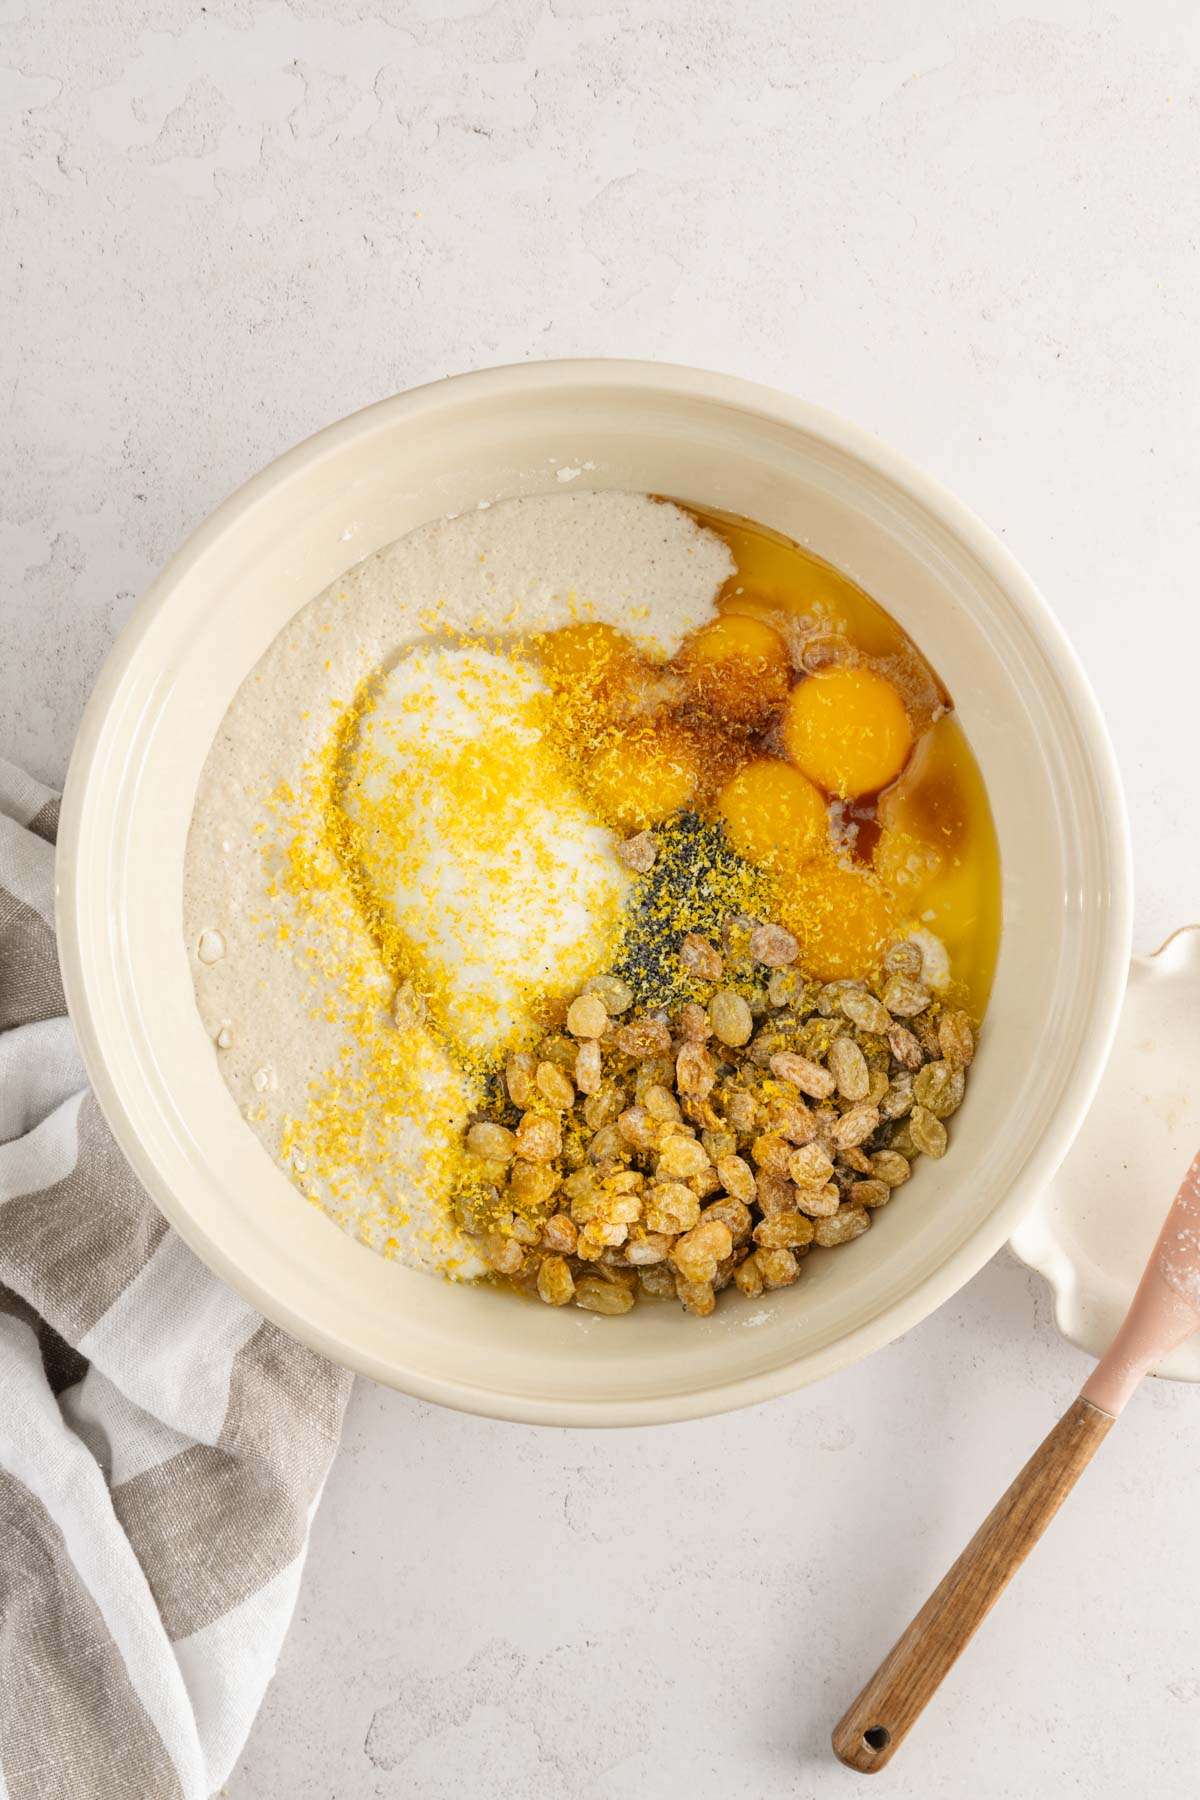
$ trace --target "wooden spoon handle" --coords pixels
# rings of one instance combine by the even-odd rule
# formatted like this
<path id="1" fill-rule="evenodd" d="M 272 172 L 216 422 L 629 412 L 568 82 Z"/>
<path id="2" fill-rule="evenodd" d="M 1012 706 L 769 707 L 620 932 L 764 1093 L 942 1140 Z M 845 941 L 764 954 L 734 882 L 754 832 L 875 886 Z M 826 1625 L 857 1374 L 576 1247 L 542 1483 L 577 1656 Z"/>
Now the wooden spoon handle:
<path id="1" fill-rule="evenodd" d="M 1080 1396 L 1050 1432 L 836 1726 L 831 1740 L 839 1760 L 860 1772 L 873 1772 L 885 1766 L 1021 1563 L 1039 1539 L 1114 1422 L 1113 1416 Z"/>

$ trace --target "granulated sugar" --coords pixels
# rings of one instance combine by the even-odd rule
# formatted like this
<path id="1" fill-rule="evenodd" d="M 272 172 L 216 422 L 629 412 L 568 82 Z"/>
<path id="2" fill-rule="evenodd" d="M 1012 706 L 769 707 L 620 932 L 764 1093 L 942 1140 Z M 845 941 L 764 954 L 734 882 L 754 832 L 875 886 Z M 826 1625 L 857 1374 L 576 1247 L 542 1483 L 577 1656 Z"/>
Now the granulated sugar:
<path id="1" fill-rule="evenodd" d="M 361 831 L 360 854 L 366 878 L 404 937 L 414 974 L 448 1036 L 464 1054 L 488 1060 L 518 1040 L 532 1001 L 570 993 L 607 964 L 630 876 L 616 856 L 611 832 L 595 821 L 555 755 L 539 722 L 550 696 L 535 667 L 476 647 L 433 647 L 412 650 L 384 677 L 347 758 L 344 806 Z"/>

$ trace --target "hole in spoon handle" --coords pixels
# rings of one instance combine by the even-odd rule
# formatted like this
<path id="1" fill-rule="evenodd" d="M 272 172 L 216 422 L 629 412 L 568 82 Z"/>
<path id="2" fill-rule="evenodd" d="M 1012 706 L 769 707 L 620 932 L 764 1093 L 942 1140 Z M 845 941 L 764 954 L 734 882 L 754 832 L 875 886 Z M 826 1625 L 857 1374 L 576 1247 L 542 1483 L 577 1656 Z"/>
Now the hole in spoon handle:
<path id="1" fill-rule="evenodd" d="M 872 1711 L 870 1683 L 836 1727 L 832 1737 L 832 1744 L 836 1754 L 843 1763 L 862 1773 L 872 1773 L 884 1767 L 904 1735 L 903 1730 L 897 1732 L 883 1720 L 888 1716 L 876 1705 Z"/>

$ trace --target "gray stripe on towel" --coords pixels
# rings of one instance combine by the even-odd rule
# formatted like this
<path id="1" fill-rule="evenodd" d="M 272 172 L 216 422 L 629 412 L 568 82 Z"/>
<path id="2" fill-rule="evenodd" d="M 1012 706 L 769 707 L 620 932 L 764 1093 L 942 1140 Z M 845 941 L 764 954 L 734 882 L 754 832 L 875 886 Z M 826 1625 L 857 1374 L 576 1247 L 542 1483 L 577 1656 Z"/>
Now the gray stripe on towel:
<path id="1" fill-rule="evenodd" d="M 114 1508 L 149 1582 L 169 1636 L 176 1641 L 204 1628 L 256 1593 L 292 1563 L 304 1547 L 310 1511 L 333 1455 L 352 1378 L 265 1321 L 237 1354 L 232 1365 L 229 1402 L 218 1446 L 195 1445 L 113 1489 Z M 220 1559 L 211 1554 L 214 1543 L 222 1546 Z"/>
<path id="2" fill-rule="evenodd" d="M 30 821 L 27 828 L 46 841 L 52 844 L 56 843 L 61 803 L 60 797 L 55 793 L 44 803 Z"/>
<path id="3" fill-rule="evenodd" d="M 38 1022 L 64 1014 L 66 1009 L 53 930 L 33 908 L 0 887 L 0 1030 L 23 1024 Z"/>
<path id="4" fill-rule="evenodd" d="M 94 1096 L 88 1093 L 80 1104 L 78 1156 L 73 1170 L 51 1186 L 14 1197 L 0 1207 L 0 1262 L 7 1280 L 61 1336 L 75 1344 L 90 1331 L 144 1266 L 167 1231 L 166 1223 L 148 1199 L 112 1139 Z"/>
<path id="5" fill-rule="evenodd" d="M 12 1476 L 0 1470 L 0 1765 L 9 1800 L 120 1800 L 182 1800 L 178 1778 L 165 1749 L 133 1687 L 120 1654 L 93 1599 L 77 1573 L 60 1530 L 40 1500 Z"/>

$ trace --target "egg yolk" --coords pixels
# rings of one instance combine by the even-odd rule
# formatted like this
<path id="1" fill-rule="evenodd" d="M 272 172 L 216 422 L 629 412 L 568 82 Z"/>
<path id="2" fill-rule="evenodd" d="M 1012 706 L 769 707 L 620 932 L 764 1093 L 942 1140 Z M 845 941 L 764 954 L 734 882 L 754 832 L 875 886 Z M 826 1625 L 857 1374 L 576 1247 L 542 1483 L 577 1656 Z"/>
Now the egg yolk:
<path id="1" fill-rule="evenodd" d="M 781 706 L 787 695 L 791 678 L 791 664 L 787 647 L 778 633 L 759 618 L 727 613 L 695 633 L 683 646 L 678 664 L 700 705 L 713 715 L 747 727 L 761 724 Z"/>
<path id="2" fill-rule="evenodd" d="M 739 854 L 759 866 L 776 866 L 793 870 L 820 851 L 828 842 L 828 817 L 825 798 L 811 782 L 793 766 L 776 758 L 760 757 L 746 765 L 724 787 L 717 806 L 728 837 Z"/>
<path id="3" fill-rule="evenodd" d="M 901 697 L 891 683 L 866 667 L 837 668 L 808 677 L 790 692 L 782 721 L 782 740 L 789 757 L 809 778 L 826 791 L 846 799 L 874 793 L 896 778 L 906 762 L 913 743 L 912 729 Z"/>
<path id="4" fill-rule="evenodd" d="M 892 900 L 877 880 L 867 872 L 842 865 L 831 857 L 823 858 L 780 880 L 778 898 L 780 920 L 799 939 L 801 967 L 822 980 L 862 978 L 877 970 L 884 951 L 896 933 L 897 919 Z"/>
<path id="5" fill-rule="evenodd" d="M 637 831 L 660 821 L 691 802 L 700 784 L 700 749 L 693 735 L 678 721 L 665 718 L 605 732 L 587 756 L 582 782 L 595 807 L 609 823 L 622 830 Z"/>

